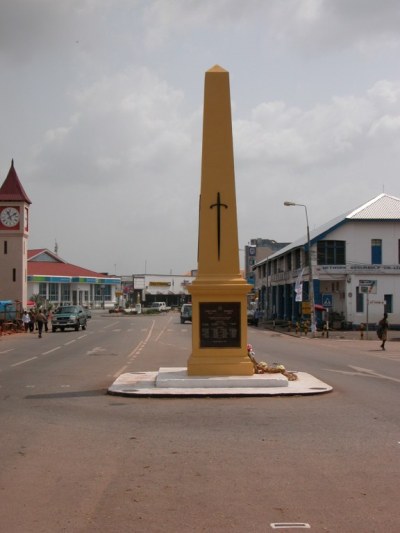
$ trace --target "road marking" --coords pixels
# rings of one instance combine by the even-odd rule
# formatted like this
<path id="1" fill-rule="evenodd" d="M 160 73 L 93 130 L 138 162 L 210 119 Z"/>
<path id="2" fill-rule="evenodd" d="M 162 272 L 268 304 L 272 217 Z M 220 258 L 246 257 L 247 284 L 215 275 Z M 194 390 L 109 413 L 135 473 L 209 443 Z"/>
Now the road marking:
<path id="1" fill-rule="evenodd" d="M 64 343 L 64 346 L 67 346 L 68 345 L 76 342 L 76 339 L 74 339 L 66 343 Z"/>
<path id="2" fill-rule="evenodd" d="M 15 363 L 9 366 L 14 367 L 21 365 L 38 358 L 39 357 L 35 356 L 34 357 L 27 359 L 23 361 L 17 362 L 19 363 Z"/>
<path id="3" fill-rule="evenodd" d="M 310 524 L 306 523 L 272 523 L 270 524 L 272 529 L 294 529 L 294 528 L 298 529 L 300 528 L 305 529 L 309 529 L 311 528 Z"/>
<path id="4" fill-rule="evenodd" d="M 117 326 L 119 324 L 118 320 L 117 322 L 115 322 L 103 327 L 103 329 L 106 329 Z"/>
<path id="5" fill-rule="evenodd" d="M 344 371 L 329 369 L 326 370 L 337 373 L 357 376 L 377 378 L 384 379 L 400 383 L 400 379 L 395 378 L 374 372 L 373 370 L 355 366 L 349 365 L 349 368 L 351 368 L 355 371 Z"/>
<path id="6" fill-rule="evenodd" d="M 107 349 L 100 347 L 94 347 L 93 349 L 86 352 L 87 355 L 92 355 L 104 352 Z"/>
<path id="7" fill-rule="evenodd" d="M 111 331 L 115 332 L 120 332 L 123 330 L 121 329 L 115 329 Z"/>
<path id="8" fill-rule="evenodd" d="M 114 379 L 118 377 L 122 374 L 124 373 L 128 366 L 129 365 L 125 365 L 116 373 L 115 373 L 113 377 Z"/>
<path id="9" fill-rule="evenodd" d="M 143 349 L 150 338 L 154 327 L 155 326 L 155 322 L 153 319 L 150 329 L 146 338 L 145 339 L 140 341 L 133 350 L 129 353 L 127 357 L 128 361 L 124 366 L 115 373 L 113 377 L 116 378 L 124 372 L 128 366 L 128 365 L 141 351 Z M 147 329 L 143 330 L 141 331 L 147 331 Z"/>
<path id="10" fill-rule="evenodd" d="M 0 351 L 0 354 L 4 354 L 12 351 L 16 348 L 11 348 L 13 349 L 3 350 L 5 351 Z"/>
<path id="11" fill-rule="evenodd" d="M 61 346 L 57 346 L 59 347 L 56 347 L 48 351 L 40 353 L 42 354 L 40 355 L 46 355 L 58 350 L 62 347 Z"/>
<path id="12" fill-rule="evenodd" d="M 86 334 L 79 336 L 78 339 L 81 339 L 86 337 L 88 335 Z"/>

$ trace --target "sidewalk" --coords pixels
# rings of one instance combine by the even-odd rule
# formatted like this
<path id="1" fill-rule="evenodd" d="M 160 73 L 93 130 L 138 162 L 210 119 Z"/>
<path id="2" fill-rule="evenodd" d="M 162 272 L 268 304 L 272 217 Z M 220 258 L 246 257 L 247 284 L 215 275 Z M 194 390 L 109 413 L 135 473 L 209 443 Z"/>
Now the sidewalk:
<path id="1" fill-rule="evenodd" d="M 341 340 L 360 340 L 367 342 L 372 341 L 379 342 L 379 338 L 378 338 L 375 330 L 369 331 L 364 331 L 363 337 L 361 337 L 360 331 L 350 330 L 349 331 L 343 330 L 329 330 L 328 339 Z M 275 328 L 267 326 L 259 325 L 256 329 L 279 333 L 299 338 L 307 338 L 311 339 L 312 337 L 310 331 L 306 336 L 304 333 L 298 334 L 293 330 L 288 332 L 288 328 L 277 326 Z M 388 341 L 391 342 L 400 342 L 400 330 L 389 330 Z M 317 331 L 315 337 L 321 339 L 327 339 L 327 334 L 323 335 L 323 331 Z M 249 326 L 249 330 L 254 327 Z"/>

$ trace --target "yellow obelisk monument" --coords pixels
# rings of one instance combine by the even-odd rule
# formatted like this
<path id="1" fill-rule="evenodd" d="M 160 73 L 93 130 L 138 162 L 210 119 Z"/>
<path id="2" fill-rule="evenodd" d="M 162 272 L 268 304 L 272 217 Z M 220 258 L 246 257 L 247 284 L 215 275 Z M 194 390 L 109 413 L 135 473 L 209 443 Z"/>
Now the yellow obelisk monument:
<path id="1" fill-rule="evenodd" d="M 253 374 L 253 366 L 247 354 L 247 294 L 251 288 L 240 274 L 237 219 L 229 77 L 229 72 L 218 66 L 213 66 L 205 75 L 201 185 L 199 215 L 198 266 L 197 276 L 189 290 L 192 296 L 193 311 L 192 326 L 192 352 L 187 364 L 187 373 L 191 376 L 240 376 Z"/>

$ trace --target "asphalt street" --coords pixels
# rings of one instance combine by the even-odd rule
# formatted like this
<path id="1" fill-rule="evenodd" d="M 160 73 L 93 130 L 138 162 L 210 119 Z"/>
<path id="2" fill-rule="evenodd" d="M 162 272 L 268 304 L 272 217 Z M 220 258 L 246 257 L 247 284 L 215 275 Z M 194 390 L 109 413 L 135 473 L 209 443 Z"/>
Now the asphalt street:
<path id="1" fill-rule="evenodd" d="M 123 317 L 94 314 L 86 331 L 48 333 L 40 340 L 32 333 L 0 338 L 0 420 L 2 428 L 0 486 L 0 531 L 31 533 L 52 531 L 73 532 L 264 532 L 289 529 L 351 533 L 396 532 L 400 530 L 398 502 L 400 471 L 400 416 L 398 407 L 400 384 L 400 342 L 388 341 L 386 353 L 379 350 L 379 342 L 350 339 L 302 339 L 251 327 L 248 332 L 258 360 L 283 363 L 287 368 L 311 373 L 335 388 L 332 393 L 308 397 L 151 399 L 108 396 L 105 390 L 120 373 L 156 370 L 161 366 L 184 366 L 190 353 L 191 324 L 181 325 L 176 312 L 156 317 Z"/>

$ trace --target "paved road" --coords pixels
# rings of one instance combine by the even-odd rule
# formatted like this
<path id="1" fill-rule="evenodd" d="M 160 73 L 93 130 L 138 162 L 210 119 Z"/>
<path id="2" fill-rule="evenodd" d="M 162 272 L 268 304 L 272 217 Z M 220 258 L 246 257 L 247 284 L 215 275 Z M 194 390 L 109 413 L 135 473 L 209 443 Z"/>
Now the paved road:
<path id="1" fill-rule="evenodd" d="M 0 339 L 0 421 L 1 425 L 0 532 L 167 532 L 269 532 L 273 523 L 306 523 L 316 532 L 328 531 L 345 533 L 396 532 L 400 530 L 398 499 L 400 479 L 400 416 L 398 407 L 400 386 L 400 343 L 388 343 L 386 352 L 379 351 L 377 341 L 299 339 L 251 327 L 248 334 L 259 360 L 282 362 L 289 368 L 310 372 L 335 387 L 332 393 L 313 397 L 166 399 L 123 398 L 105 395 L 107 386 L 122 372 L 156 370 L 161 366 L 185 366 L 190 351 L 191 324 L 181 325 L 177 314 L 154 317 L 119 317 L 94 315 L 86 332 L 48 333 L 41 340 L 30 334 Z"/>

